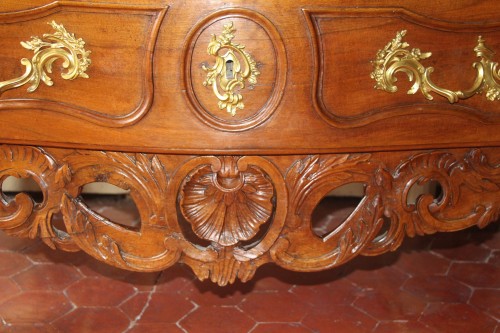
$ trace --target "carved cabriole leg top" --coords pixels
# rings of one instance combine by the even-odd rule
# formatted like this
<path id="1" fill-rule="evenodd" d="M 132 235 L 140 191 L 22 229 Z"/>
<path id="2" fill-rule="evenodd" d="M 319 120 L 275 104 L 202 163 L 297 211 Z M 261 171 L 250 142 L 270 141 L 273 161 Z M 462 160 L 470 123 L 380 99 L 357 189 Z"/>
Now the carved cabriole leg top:
<path id="1" fill-rule="evenodd" d="M 337 266 L 359 255 L 376 255 L 397 249 L 404 237 L 459 230 L 475 225 L 483 227 L 500 217 L 500 157 L 497 149 L 460 149 L 362 154 L 333 154 L 302 156 L 189 156 L 77 150 L 8 145 L 1 145 L 0 150 L 0 184 L 7 176 L 32 177 L 43 190 L 43 202 L 37 205 L 27 194 L 19 193 L 11 202 L 2 194 L 0 205 L 0 229 L 11 235 L 31 238 L 40 237 L 48 246 L 68 251 L 83 250 L 94 257 L 115 266 L 136 271 L 156 271 L 165 269 L 177 262 L 183 262 L 190 266 L 200 279 L 209 278 L 220 285 L 234 282 L 237 277 L 244 281 L 249 280 L 261 264 L 272 262 L 290 270 L 315 271 Z M 141 224 L 139 231 L 128 230 L 90 210 L 79 195 L 82 185 L 96 181 L 104 181 L 129 190 L 140 212 Z M 311 214 L 322 197 L 337 187 L 354 182 L 365 183 L 365 196 L 351 215 L 339 227 L 322 237 L 317 236 L 311 229 Z M 431 195 L 422 195 L 414 205 L 407 203 L 408 192 L 413 185 L 431 180 L 438 181 L 443 193 L 436 199 Z M 65 230 L 58 230 L 51 222 L 53 214 L 59 211 L 64 215 Z"/>

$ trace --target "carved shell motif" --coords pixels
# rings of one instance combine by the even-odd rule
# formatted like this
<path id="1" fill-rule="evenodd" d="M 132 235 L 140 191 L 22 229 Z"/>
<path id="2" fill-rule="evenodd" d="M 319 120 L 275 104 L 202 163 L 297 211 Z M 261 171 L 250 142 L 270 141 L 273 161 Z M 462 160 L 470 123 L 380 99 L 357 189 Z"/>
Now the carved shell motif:
<path id="1" fill-rule="evenodd" d="M 249 240 L 257 234 L 260 226 L 268 221 L 272 214 L 274 190 L 273 186 L 259 167 L 247 165 L 245 170 L 238 170 L 238 157 L 222 157 L 219 170 L 215 170 L 211 165 L 205 165 L 194 170 L 185 180 L 181 189 L 182 194 L 180 204 L 181 211 L 186 220 L 190 223 L 195 234 L 203 239 L 212 241 L 224 246 L 231 246 L 243 240 Z"/>

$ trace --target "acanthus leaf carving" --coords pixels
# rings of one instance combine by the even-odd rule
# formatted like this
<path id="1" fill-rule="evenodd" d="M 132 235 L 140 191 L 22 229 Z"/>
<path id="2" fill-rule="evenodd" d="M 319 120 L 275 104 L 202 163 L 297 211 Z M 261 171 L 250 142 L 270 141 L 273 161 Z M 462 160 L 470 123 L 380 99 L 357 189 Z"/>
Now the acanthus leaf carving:
<path id="1" fill-rule="evenodd" d="M 52 224 L 52 215 L 58 211 L 64 187 L 71 180 L 71 175 L 67 165 L 58 167 L 55 161 L 41 149 L 30 147 L 0 145 L 0 190 L 4 180 L 9 176 L 24 178 L 32 177 L 39 185 L 43 194 L 43 201 L 39 204 L 35 203 L 27 193 L 20 193 L 11 201 L 7 200 L 0 192 L 0 228 L 9 234 L 33 238 L 39 237 L 52 249 L 59 248 L 69 251 L 74 251 L 78 250 L 67 233 L 57 229 Z M 64 178 L 59 176 L 65 174 Z"/>
<path id="2" fill-rule="evenodd" d="M 249 261 L 241 261 L 235 258 L 234 256 L 232 247 L 223 247 L 218 250 L 218 258 L 209 262 L 197 263 L 187 258 L 187 263 L 197 268 L 193 270 L 198 278 L 203 281 L 208 278 L 214 283 L 216 283 L 220 286 L 225 286 L 228 284 L 233 284 L 238 277 L 242 282 L 246 282 L 253 277 L 259 264 Z"/>
<path id="3" fill-rule="evenodd" d="M 329 158 L 321 158 L 320 155 L 314 155 L 298 161 L 288 170 L 286 177 L 288 185 L 291 190 L 291 206 L 295 208 L 295 213 L 298 213 L 307 197 L 316 189 L 327 183 L 333 174 L 337 180 L 342 180 L 347 183 L 349 179 L 353 179 L 353 171 L 359 165 L 367 162 L 371 159 L 369 154 L 354 155 L 342 154 L 327 157 Z"/>
<path id="4" fill-rule="evenodd" d="M 384 196 L 385 215 L 390 221 L 389 229 L 365 248 L 364 255 L 375 255 L 390 250 L 394 250 L 400 246 L 405 236 L 425 235 L 445 231 L 449 232 L 463 229 L 475 225 L 483 227 L 500 217 L 500 207 L 498 203 L 500 188 L 500 165 L 490 165 L 480 150 L 474 149 L 467 153 L 463 158 L 459 158 L 454 154 L 448 152 L 438 151 L 417 154 L 402 163 L 397 167 L 390 180 L 395 191 L 385 191 Z M 407 205 L 407 198 L 411 187 L 415 184 L 421 184 L 432 180 L 438 182 L 440 186 L 441 195 L 437 198 L 430 194 L 421 195 L 414 204 Z M 484 199 L 479 201 L 468 198 L 479 195 Z M 457 207 L 466 207 L 467 209 L 458 210 Z"/>
<path id="5" fill-rule="evenodd" d="M 370 154 L 340 154 L 336 155 L 319 155 L 309 156 L 294 163 L 287 173 L 286 180 L 291 196 L 291 211 L 293 215 L 289 217 L 288 225 L 291 229 L 282 238 L 270 252 L 275 262 L 287 268 L 303 271 L 315 271 L 338 265 L 356 256 L 379 228 L 379 221 L 382 214 L 382 207 L 380 197 L 372 178 L 371 173 L 376 166 Z M 323 237 L 318 237 L 313 233 L 310 225 L 312 212 L 321 199 L 335 188 L 353 182 L 361 182 L 366 184 L 365 195 L 358 207 L 341 225 Z"/>
<path id="6" fill-rule="evenodd" d="M 40 237 L 50 246 L 70 251 L 81 249 L 100 260 L 125 269 L 140 271 L 156 271 L 164 269 L 179 261 L 189 265 L 200 279 L 208 278 L 219 285 L 233 283 L 237 278 L 245 282 L 254 275 L 257 268 L 270 261 L 297 271 L 315 271 L 337 266 L 359 255 L 377 255 L 397 248 L 405 237 L 444 231 L 455 231 L 475 225 L 483 227 L 500 217 L 500 166 L 496 150 L 455 149 L 415 152 L 390 152 L 366 154 L 328 154 L 300 157 L 292 163 L 294 157 L 228 156 L 205 156 L 191 157 L 61 149 L 2 145 L 0 149 L 0 183 L 8 176 L 31 177 L 43 188 L 43 202 L 37 205 L 25 192 L 8 201 L 2 192 L 0 200 L 0 228 L 13 235 L 28 237 Z M 141 220 L 141 231 L 125 229 L 90 209 L 78 195 L 83 185 L 96 181 L 105 181 L 129 190 L 139 209 Z M 320 200 L 333 189 L 353 182 L 365 184 L 365 194 L 350 216 L 332 231 L 320 238 L 311 229 L 311 215 Z M 440 184 L 440 195 L 423 194 L 412 204 L 408 198 L 412 186 L 434 181 Z M 201 230 L 197 236 L 209 241 L 202 245 L 187 237 L 180 224 L 194 230 L 205 223 L 220 223 Z M 60 209 L 67 231 L 55 229 L 50 217 Z M 284 181 L 283 170 L 288 170 Z M 399 165 L 391 164 L 400 159 Z"/>
<path id="7" fill-rule="evenodd" d="M 91 210 L 79 199 L 69 195 L 64 200 L 64 214 L 66 227 L 79 246 L 97 259 L 107 261 L 121 268 L 140 271 L 152 271 L 166 268 L 178 261 L 181 255 L 180 247 L 176 238 L 172 236 L 175 231 L 166 227 L 167 208 L 165 204 L 165 198 L 168 185 L 168 174 L 157 155 L 132 154 L 113 152 L 78 151 L 73 154 L 66 156 L 64 160 L 72 166 L 76 180 L 73 186 L 80 187 L 87 183 L 98 181 L 106 181 L 129 191 L 139 210 L 141 221 L 141 227 L 139 232 L 128 230 L 121 227 Z M 147 255 L 143 252 L 148 248 Z"/>
<path id="8" fill-rule="evenodd" d="M 123 233 L 128 234 L 129 240 L 135 243 L 143 241 L 140 236 L 131 231 L 122 230 L 111 221 L 101 216 L 90 209 L 79 199 L 72 198 L 66 194 L 62 201 L 62 211 L 68 231 L 72 236 L 79 247 L 96 258 L 109 263 L 120 268 L 139 271 L 156 271 L 170 266 L 179 260 L 181 253 L 177 250 L 178 244 L 172 239 L 166 238 L 170 241 L 165 246 L 162 252 L 158 253 L 154 256 L 144 258 L 139 255 L 128 253 L 122 249 L 119 243 L 123 238 Z M 101 232 L 105 228 L 108 232 Z"/>

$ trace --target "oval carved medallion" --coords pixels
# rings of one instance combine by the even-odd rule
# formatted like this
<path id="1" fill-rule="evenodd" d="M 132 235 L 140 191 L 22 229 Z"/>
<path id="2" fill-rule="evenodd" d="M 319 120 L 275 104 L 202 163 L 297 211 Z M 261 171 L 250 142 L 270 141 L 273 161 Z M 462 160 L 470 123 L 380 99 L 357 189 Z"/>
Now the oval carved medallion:
<path id="1" fill-rule="evenodd" d="M 204 123 L 219 130 L 228 131 L 243 131 L 262 124 L 275 112 L 282 97 L 286 81 L 287 65 L 286 53 L 281 36 L 274 25 L 264 16 L 254 11 L 242 8 L 230 8 L 215 12 L 208 16 L 192 29 L 186 40 L 184 61 L 183 82 L 188 99 L 196 116 Z"/>

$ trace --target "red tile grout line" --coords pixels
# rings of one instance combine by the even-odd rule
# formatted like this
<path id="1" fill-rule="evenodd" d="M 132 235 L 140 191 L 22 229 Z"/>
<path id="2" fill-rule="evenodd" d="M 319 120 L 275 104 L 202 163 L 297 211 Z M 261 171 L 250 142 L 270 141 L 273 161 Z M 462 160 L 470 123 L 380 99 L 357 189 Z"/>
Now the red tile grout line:
<path id="1" fill-rule="evenodd" d="M 432 327 L 428 326 L 425 322 L 422 317 L 426 312 L 429 308 L 435 304 L 435 302 L 428 302 L 425 307 L 420 314 L 416 321 L 420 323 L 430 330 L 436 333 L 443 333 L 438 331 L 437 331 Z"/>
<path id="2" fill-rule="evenodd" d="M 157 289 L 157 285 L 164 273 L 164 271 L 163 271 L 156 277 L 153 288 L 149 291 L 147 299 L 145 304 L 138 315 L 132 320 L 130 322 L 128 327 L 123 333 L 129 331 L 135 327 L 137 323 L 142 317 L 149 306 L 154 293 L 155 293 Z M 134 289 L 136 289 L 136 293 L 130 297 L 124 300 L 116 307 L 120 309 L 120 311 L 124 312 L 121 306 L 138 294 L 137 288 L 135 286 Z"/>
<path id="3" fill-rule="evenodd" d="M 186 333 L 190 333 L 183 327 L 182 328 L 181 322 L 188 317 L 193 313 L 201 307 L 195 302 L 191 300 L 188 300 L 194 305 L 193 309 L 192 309 L 179 319 L 175 324 L 180 329 L 184 332 Z"/>
<path id="4" fill-rule="evenodd" d="M 127 332 L 134 328 L 139 320 L 140 320 L 149 306 L 153 295 L 157 288 L 156 283 L 155 281 L 155 286 L 149 291 L 147 299 L 145 304 L 138 315 L 132 320 L 130 322 L 128 327 L 123 333 Z M 121 303 L 118 307 L 123 313 L 123 311 L 120 306 L 124 304 L 126 301 L 130 300 L 133 296 L 137 295 L 137 293 L 130 297 L 128 298 Z"/>

